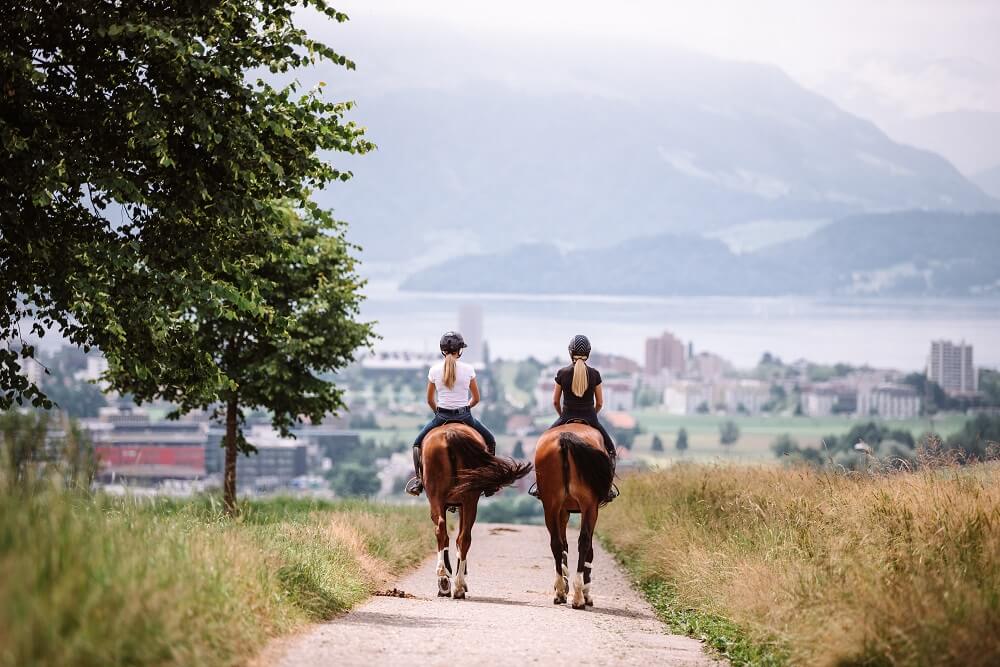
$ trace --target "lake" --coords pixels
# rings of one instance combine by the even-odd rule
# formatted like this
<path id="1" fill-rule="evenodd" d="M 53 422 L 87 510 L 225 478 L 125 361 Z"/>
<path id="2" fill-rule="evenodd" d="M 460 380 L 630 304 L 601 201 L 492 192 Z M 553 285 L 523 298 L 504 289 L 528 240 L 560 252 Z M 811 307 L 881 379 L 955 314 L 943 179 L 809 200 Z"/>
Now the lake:
<path id="1" fill-rule="evenodd" d="M 393 282 L 372 281 L 367 287 L 362 317 L 379 321 L 376 330 L 383 337 L 376 349 L 434 352 L 441 332 L 458 327 L 457 310 L 463 303 L 482 306 L 484 335 L 493 358 L 564 357 L 567 342 L 577 332 L 590 336 L 596 351 L 621 354 L 643 362 L 645 339 L 667 329 L 686 342 L 693 341 L 695 351 L 714 351 L 740 367 L 752 367 L 766 350 L 789 362 L 799 358 L 826 363 L 844 362 L 910 370 L 923 370 L 931 339 L 942 338 L 973 343 L 975 365 L 1000 366 L 1000 301 L 993 299 L 921 299 L 669 297 L 428 293 L 399 291 Z"/>

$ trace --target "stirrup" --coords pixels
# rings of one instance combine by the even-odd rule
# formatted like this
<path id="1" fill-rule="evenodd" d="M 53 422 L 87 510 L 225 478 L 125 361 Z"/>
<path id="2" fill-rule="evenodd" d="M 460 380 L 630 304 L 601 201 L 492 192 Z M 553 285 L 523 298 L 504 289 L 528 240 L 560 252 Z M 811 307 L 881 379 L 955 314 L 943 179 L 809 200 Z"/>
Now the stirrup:
<path id="1" fill-rule="evenodd" d="M 539 490 L 538 492 L 537 481 L 530 486 L 528 493 L 529 495 L 538 499 L 540 499 Z"/>
<path id="2" fill-rule="evenodd" d="M 404 490 L 408 494 L 416 497 L 420 495 L 423 490 L 423 485 L 421 479 L 418 477 L 412 477 L 407 483 Z"/>

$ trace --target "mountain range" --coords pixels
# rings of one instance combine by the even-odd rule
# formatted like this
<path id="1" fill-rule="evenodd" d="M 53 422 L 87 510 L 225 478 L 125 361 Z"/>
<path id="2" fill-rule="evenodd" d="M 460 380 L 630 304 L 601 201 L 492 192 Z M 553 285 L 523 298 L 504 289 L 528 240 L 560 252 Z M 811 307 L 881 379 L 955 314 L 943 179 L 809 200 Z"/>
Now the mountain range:
<path id="1" fill-rule="evenodd" d="M 893 142 L 871 122 L 842 111 L 827 99 L 808 91 L 774 66 L 732 62 L 684 51 L 633 62 L 626 53 L 608 64 L 599 54 L 580 58 L 573 68 L 545 73 L 537 82 L 461 78 L 434 86 L 414 79 L 357 91 L 358 117 L 379 149 L 347 164 L 356 178 L 319 195 L 351 224 L 350 238 L 362 246 L 367 262 L 403 263 L 436 250 L 447 255 L 501 251 L 530 242 L 580 250 L 665 234 L 699 235 L 760 220 L 825 221 L 861 213 L 917 209 L 956 211 L 997 210 L 998 204 L 939 155 Z"/>
<path id="2" fill-rule="evenodd" d="M 842 218 L 803 238 L 772 245 L 751 253 L 735 254 L 721 241 L 694 236 L 664 234 L 630 240 L 605 248 L 563 252 L 551 244 L 524 244 L 503 252 L 459 257 L 416 273 L 403 283 L 403 289 L 470 292 L 625 294 L 668 296 L 773 296 L 796 295 L 829 296 L 1000 296 L 1000 265 L 995 258 L 1000 245 L 1000 214 L 971 214 L 912 211 L 886 214 L 866 214 Z"/>

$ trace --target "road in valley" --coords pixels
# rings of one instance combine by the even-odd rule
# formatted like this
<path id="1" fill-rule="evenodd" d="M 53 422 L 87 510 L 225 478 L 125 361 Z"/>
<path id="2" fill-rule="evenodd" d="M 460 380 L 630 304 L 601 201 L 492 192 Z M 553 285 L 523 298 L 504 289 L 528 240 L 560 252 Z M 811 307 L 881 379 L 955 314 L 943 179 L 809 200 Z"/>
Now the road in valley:
<path id="1" fill-rule="evenodd" d="M 435 557 L 428 560 L 394 586 L 415 597 L 375 597 L 350 612 L 281 643 L 280 649 L 268 651 L 270 664 L 286 667 L 330 666 L 407 667 L 541 664 L 546 665 L 656 665 L 718 665 L 697 640 L 668 633 L 650 606 L 630 584 L 623 570 L 596 542 L 592 591 L 596 606 L 583 611 L 552 603 L 554 571 L 545 528 L 533 526 L 477 524 L 474 530 L 467 580 L 469 591 L 466 600 L 436 597 Z M 576 571 L 575 530 L 569 536 L 571 571 Z"/>

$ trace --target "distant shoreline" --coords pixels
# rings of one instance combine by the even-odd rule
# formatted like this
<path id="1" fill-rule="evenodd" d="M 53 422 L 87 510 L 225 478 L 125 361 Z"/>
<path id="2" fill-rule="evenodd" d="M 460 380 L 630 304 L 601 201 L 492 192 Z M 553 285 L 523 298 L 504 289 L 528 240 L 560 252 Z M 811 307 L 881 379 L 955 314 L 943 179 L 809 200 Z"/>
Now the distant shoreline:
<path id="1" fill-rule="evenodd" d="M 509 359 L 563 357 L 568 336 L 582 332 L 590 336 L 597 350 L 643 360 L 645 339 L 668 329 L 699 352 L 708 350 L 726 358 L 739 367 L 753 367 L 765 351 L 790 361 L 801 357 L 819 363 L 839 363 L 917 370 L 923 367 L 931 339 L 966 340 L 976 346 L 976 366 L 1000 366 L 1000 298 L 801 297 L 662 297 L 631 295 L 526 294 L 491 292 L 434 292 L 401 290 L 390 280 L 367 285 L 360 317 L 376 321 L 376 330 L 383 338 L 377 348 L 434 353 L 440 332 L 458 326 L 458 308 L 468 304 L 480 304 L 483 314 L 483 337 L 489 344 L 491 356 Z"/>

